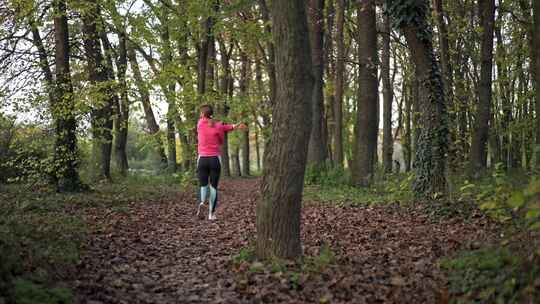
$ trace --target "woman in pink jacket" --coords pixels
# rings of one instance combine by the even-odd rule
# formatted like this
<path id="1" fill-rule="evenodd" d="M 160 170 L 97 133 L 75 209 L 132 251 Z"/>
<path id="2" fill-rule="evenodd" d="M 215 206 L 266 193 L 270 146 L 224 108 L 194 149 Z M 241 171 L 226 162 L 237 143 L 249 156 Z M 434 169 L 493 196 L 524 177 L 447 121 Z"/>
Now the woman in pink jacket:
<path id="1" fill-rule="evenodd" d="M 222 123 L 213 119 L 213 108 L 209 105 L 204 105 L 200 107 L 200 118 L 197 125 L 198 139 L 198 158 L 197 167 L 200 186 L 200 203 L 198 207 L 197 214 L 198 215 L 208 196 L 209 204 L 209 220 L 215 220 L 215 210 L 217 206 L 218 193 L 217 192 L 221 168 L 221 147 L 224 142 L 224 134 L 237 129 L 242 130 L 248 129 L 246 125 L 241 123 L 234 125 Z"/>

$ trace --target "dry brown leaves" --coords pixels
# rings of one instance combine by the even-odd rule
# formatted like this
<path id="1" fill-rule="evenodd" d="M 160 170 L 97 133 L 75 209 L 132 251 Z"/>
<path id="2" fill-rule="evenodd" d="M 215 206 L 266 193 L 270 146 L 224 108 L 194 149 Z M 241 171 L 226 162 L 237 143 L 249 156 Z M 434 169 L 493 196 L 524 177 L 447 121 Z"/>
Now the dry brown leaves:
<path id="1" fill-rule="evenodd" d="M 309 272 L 301 274 L 293 285 L 282 272 L 247 272 L 231 263 L 231 258 L 255 239 L 255 205 L 258 198 L 258 180 L 254 179 L 225 180 L 220 187 L 220 203 L 217 221 L 211 222 L 194 216 L 196 201 L 195 194 L 185 194 L 172 201 L 152 202 L 132 204 L 124 212 L 101 209 L 92 209 L 84 216 L 93 229 L 84 251 L 75 283 L 80 303 L 332 303 L 445 303 L 445 279 L 436 264 L 438 259 L 451 253 L 473 240 L 483 239 L 490 229 L 482 218 L 468 224 L 457 220 L 432 223 L 420 208 L 404 209 L 394 205 L 362 208 L 321 206 L 309 205 L 303 209 L 302 237 L 305 255 L 317 255 L 323 243 L 328 244 L 337 257 L 334 263 L 321 272 Z"/>

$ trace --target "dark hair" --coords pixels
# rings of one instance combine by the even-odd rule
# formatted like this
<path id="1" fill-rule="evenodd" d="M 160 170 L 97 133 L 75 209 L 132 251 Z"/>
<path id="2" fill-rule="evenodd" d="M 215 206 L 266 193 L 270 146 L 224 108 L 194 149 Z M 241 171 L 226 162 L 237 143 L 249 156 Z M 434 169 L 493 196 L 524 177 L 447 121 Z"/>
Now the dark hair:
<path id="1" fill-rule="evenodd" d="M 201 106 L 200 105 L 200 110 L 204 117 L 210 120 L 210 126 L 212 127 L 214 126 L 213 113 L 213 109 L 211 105 L 206 104 Z"/>

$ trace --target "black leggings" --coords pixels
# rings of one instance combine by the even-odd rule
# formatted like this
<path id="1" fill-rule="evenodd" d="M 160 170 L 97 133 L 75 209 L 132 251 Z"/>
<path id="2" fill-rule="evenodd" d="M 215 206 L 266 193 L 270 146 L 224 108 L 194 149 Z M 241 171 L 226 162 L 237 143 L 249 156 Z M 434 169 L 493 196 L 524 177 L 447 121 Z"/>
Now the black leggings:
<path id="1" fill-rule="evenodd" d="M 198 173 L 201 190 L 200 193 L 201 203 L 206 200 L 206 194 L 204 193 L 209 193 L 209 202 L 210 212 L 214 212 L 217 206 L 218 196 L 218 185 L 220 176 L 221 166 L 219 157 L 216 156 L 212 157 L 200 157 L 198 161 Z M 209 190 L 208 185 L 209 181 L 211 185 Z"/>
<path id="2" fill-rule="evenodd" d="M 198 161 L 198 165 L 197 167 L 200 186 L 203 187 L 207 186 L 210 181 L 211 186 L 217 190 L 220 176 L 221 166 L 219 157 L 215 156 L 210 157 L 200 157 Z"/>

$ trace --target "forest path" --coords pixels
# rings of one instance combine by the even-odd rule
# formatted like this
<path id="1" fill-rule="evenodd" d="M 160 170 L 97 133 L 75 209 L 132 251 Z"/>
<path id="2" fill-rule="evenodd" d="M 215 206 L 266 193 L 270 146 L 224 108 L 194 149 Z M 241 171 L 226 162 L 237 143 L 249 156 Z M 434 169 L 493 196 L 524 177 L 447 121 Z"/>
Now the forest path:
<path id="1" fill-rule="evenodd" d="M 87 303 L 317 303 L 434 303 L 445 297 L 444 280 L 436 261 L 475 239 L 483 238 L 488 234 L 486 220 L 480 219 L 467 223 L 455 220 L 434 223 L 420 208 L 404 209 L 395 204 L 375 207 L 342 207 L 308 204 L 303 208 L 302 237 L 305 255 L 317 256 L 323 244 L 329 244 L 336 260 L 322 271 L 313 271 L 300 275 L 266 271 L 247 271 L 248 267 L 232 263 L 233 256 L 255 239 L 255 207 L 259 194 L 259 179 L 228 179 L 220 184 L 220 204 L 217 222 L 195 217 L 196 197 L 194 193 L 184 193 L 173 201 L 134 203 L 116 210 L 99 208 L 91 209 L 85 216 L 92 232 L 86 244 L 75 282 L 78 302 Z"/>

